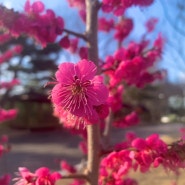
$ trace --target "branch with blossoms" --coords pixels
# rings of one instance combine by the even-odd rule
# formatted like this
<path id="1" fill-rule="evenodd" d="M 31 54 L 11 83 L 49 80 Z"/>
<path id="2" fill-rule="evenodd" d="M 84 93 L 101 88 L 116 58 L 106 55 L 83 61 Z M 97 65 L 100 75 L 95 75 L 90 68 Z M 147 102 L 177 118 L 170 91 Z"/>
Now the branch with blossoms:
<path id="1" fill-rule="evenodd" d="M 162 165 L 165 171 L 172 171 L 178 175 L 179 173 L 179 168 L 185 168 L 185 150 L 182 150 L 185 144 L 183 139 L 176 142 L 172 144 L 167 144 L 159 138 L 159 135 L 155 134 L 151 135 L 145 139 L 137 137 L 136 135 L 131 134 L 127 134 L 127 138 L 124 142 L 116 144 L 114 147 L 115 151 L 110 153 L 106 157 L 102 159 L 100 167 L 100 173 L 102 174 L 99 183 L 102 184 L 118 184 L 123 181 L 127 181 L 127 175 L 131 169 L 135 171 L 138 170 L 143 173 L 146 173 L 151 167 L 156 168 Z M 132 183 L 136 183 L 134 179 L 133 181 Z"/>
<path id="2" fill-rule="evenodd" d="M 179 168 L 184 168 L 185 151 L 180 148 L 184 146 L 184 140 L 170 145 L 168 145 L 161 140 L 158 135 L 152 135 L 145 139 L 136 136 L 132 134 L 128 135 L 124 142 L 111 146 L 111 131 L 113 127 L 120 129 L 138 124 L 140 120 L 139 113 L 133 109 L 125 114 L 122 113 L 126 108 L 123 98 L 125 90 L 128 86 L 134 86 L 138 88 L 142 88 L 151 83 L 164 77 L 166 72 L 152 69 L 156 62 L 161 60 L 164 41 L 160 33 L 153 43 L 146 39 L 146 35 L 150 34 L 154 30 L 157 19 L 150 19 L 146 24 L 146 32 L 139 42 L 130 41 L 127 45 L 124 42 L 134 28 L 134 23 L 132 19 L 128 17 L 125 12 L 131 7 L 135 6 L 146 7 L 152 4 L 155 0 L 119 0 L 115 1 L 111 0 L 103 0 L 101 3 L 97 0 L 68 0 L 69 6 L 77 8 L 80 17 L 84 24 L 85 33 L 80 33 L 65 28 L 64 18 L 58 16 L 50 9 L 46 9 L 43 3 L 38 1 L 31 4 L 29 0 L 27 0 L 24 9 L 23 13 L 12 11 L 0 5 L 0 26 L 9 34 L 14 37 L 24 34 L 34 39 L 36 42 L 44 47 L 48 44 L 54 42 L 58 42 L 62 49 L 66 49 L 73 54 L 78 54 L 80 59 L 77 63 L 68 62 L 64 62 L 59 65 L 55 75 L 56 81 L 50 83 L 55 85 L 51 90 L 50 97 L 53 108 L 53 113 L 59 120 L 63 127 L 82 137 L 83 141 L 80 143 L 80 147 L 87 157 L 87 161 L 82 169 L 78 169 L 63 161 L 61 163 L 62 172 L 66 170 L 66 174 L 61 174 L 58 172 L 51 172 L 47 167 L 42 167 L 34 172 L 30 172 L 27 168 L 19 168 L 18 178 L 15 178 L 16 185 L 29 184 L 38 185 L 49 184 L 53 185 L 57 182 L 62 183 L 62 179 L 71 178 L 75 179 L 74 184 L 103 185 L 126 184 L 138 184 L 135 180 L 125 177 L 130 169 L 138 169 L 142 172 L 148 171 L 151 166 L 157 167 L 161 165 L 174 171 Z M 98 51 L 99 31 L 106 33 L 112 32 L 114 41 L 118 43 L 113 54 L 109 54 L 104 59 L 100 59 Z M 104 15 L 113 12 L 113 18 L 98 17 L 98 15 Z M 7 83 L 0 86 L 8 87 Z M 2 39 L 7 40 L 5 35 Z"/>

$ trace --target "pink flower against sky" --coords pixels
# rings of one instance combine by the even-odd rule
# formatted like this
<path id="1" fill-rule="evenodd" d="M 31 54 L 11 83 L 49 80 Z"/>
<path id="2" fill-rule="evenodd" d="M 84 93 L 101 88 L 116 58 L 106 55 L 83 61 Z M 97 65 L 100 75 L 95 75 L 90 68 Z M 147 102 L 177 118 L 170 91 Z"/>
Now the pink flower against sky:
<path id="1" fill-rule="evenodd" d="M 69 114 L 78 118 L 85 118 L 90 122 L 97 121 L 99 116 L 98 117 L 97 107 L 105 104 L 108 96 L 108 90 L 103 83 L 103 78 L 100 76 L 95 76 L 97 72 L 97 66 L 92 62 L 84 59 L 75 64 L 67 62 L 60 64 L 58 71 L 56 73 L 57 84 L 54 87 L 51 93 L 51 98 L 54 105 L 58 112 L 62 111 L 62 115 L 66 115 L 64 113 L 65 110 L 69 116 Z"/>

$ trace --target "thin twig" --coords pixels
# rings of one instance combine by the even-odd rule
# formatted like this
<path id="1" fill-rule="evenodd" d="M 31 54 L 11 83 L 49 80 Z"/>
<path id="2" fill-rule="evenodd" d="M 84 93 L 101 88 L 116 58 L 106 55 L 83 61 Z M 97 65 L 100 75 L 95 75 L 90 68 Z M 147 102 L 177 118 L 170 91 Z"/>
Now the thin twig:
<path id="1" fill-rule="evenodd" d="M 75 32 L 71 30 L 65 29 L 62 30 L 67 33 L 75 36 L 81 38 L 86 41 L 87 41 L 87 36 L 86 38 L 85 34 Z"/>
<path id="2" fill-rule="evenodd" d="M 88 179 L 87 175 L 83 174 L 79 174 L 75 173 L 77 174 L 72 174 L 62 175 L 62 179 L 81 179 L 88 180 Z"/>

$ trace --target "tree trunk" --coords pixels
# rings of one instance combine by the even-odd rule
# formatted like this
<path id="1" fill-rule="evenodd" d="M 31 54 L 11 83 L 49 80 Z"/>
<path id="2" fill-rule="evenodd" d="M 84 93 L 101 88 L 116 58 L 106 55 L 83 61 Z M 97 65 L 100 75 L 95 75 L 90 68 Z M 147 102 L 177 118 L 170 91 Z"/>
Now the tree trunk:
<path id="1" fill-rule="evenodd" d="M 92 125 L 88 125 L 87 127 L 88 141 L 88 156 L 87 169 L 87 173 L 89 181 L 87 184 L 90 185 L 98 185 L 99 168 L 100 158 L 99 153 L 100 155 L 100 137 L 99 124 L 94 124 Z M 99 2 L 96 0 L 86 0 L 86 30 L 88 53 L 88 59 L 94 62 L 96 65 L 98 69 L 98 73 L 100 72 L 98 64 L 99 59 L 98 54 L 97 31 L 98 9 Z"/>

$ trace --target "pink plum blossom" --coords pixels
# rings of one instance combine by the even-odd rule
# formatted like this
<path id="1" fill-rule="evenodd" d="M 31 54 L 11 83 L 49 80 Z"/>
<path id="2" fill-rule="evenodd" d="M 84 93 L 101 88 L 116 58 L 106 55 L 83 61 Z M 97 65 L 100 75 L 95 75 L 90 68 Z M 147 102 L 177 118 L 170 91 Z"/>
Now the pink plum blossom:
<path id="1" fill-rule="evenodd" d="M 71 53 L 75 53 L 77 51 L 79 40 L 78 38 L 75 38 L 70 40 L 69 50 Z"/>
<path id="2" fill-rule="evenodd" d="M 134 24 L 133 26 L 133 22 L 132 19 L 128 18 L 123 18 L 125 19 L 121 19 L 115 26 L 115 30 L 116 30 L 114 37 L 116 37 L 114 38 L 121 42 L 123 39 L 127 37 L 133 28 Z"/>
<path id="3" fill-rule="evenodd" d="M 79 55 L 81 59 L 87 59 L 88 57 L 88 51 L 86 47 L 80 47 L 79 50 Z"/>
<path id="4" fill-rule="evenodd" d="M 3 122 L 7 120 L 14 119 L 15 118 L 17 114 L 17 110 L 16 109 L 12 109 L 6 110 L 0 108 L 0 122 Z"/>
<path id="5" fill-rule="evenodd" d="M 14 184 L 17 185 L 55 185 L 55 183 L 57 180 L 62 178 L 62 176 L 57 172 L 55 172 L 51 173 L 49 169 L 45 167 L 42 167 L 36 170 L 35 173 L 30 172 L 27 168 L 23 167 L 19 167 L 19 172 L 17 174 L 19 177 L 13 179 L 14 181 L 18 181 Z"/>
<path id="6" fill-rule="evenodd" d="M 55 114 L 57 114 L 64 122 L 68 120 L 73 121 L 78 120 L 79 123 L 85 120 L 90 124 L 99 121 L 98 109 L 97 107 L 102 106 L 100 105 L 105 104 L 108 96 L 108 91 L 106 87 L 103 83 L 103 79 L 102 76 L 95 76 L 97 72 L 97 68 L 93 62 L 83 59 L 76 64 L 70 63 L 64 63 L 60 64 L 58 71 L 56 72 L 56 76 L 57 82 L 53 89 L 51 93 L 51 98 L 55 108 Z M 101 107 L 101 112 L 103 112 Z"/>
<path id="7" fill-rule="evenodd" d="M 84 9 L 85 7 L 85 0 L 67 0 L 70 6 L 73 7 L 80 9 Z"/>
<path id="8" fill-rule="evenodd" d="M 67 35 L 63 37 L 62 37 L 60 41 L 59 40 L 59 45 L 62 47 L 67 49 L 67 47 L 68 49 L 70 45 L 70 41 Z"/>
<path id="9" fill-rule="evenodd" d="M 123 106 L 122 103 L 122 97 L 123 99 L 122 95 L 124 91 L 124 89 L 123 85 L 119 85 L 117 88 L 113 88 L 111 89 L 110 87 L 110 95 L 108 99 L 108 102 L 110 106 L 112 111 L 114 112 L 119 111 L 122 107 Z"/>
<path id="10" fill-rule="evenodd" d="M 139 117 L 137 113 L 133 111 L 134 112 L 132 112 L 124 117 L 121 117 L 123 118 L 117 120 L 114 122 L 114 126 L 119 128 L 123 128 L 135 125 L 137 125 L 140 121 Z"/>
<path id="11" fill-rule="evenodd" d="M 158 19 L 156 18 L 151 18 L 146 22 L 145 27 L 146 25 L 147 32 L 152 32 L 155 28 L 156 24 L 158 23 Z"/>
<path id="12" fill-rule="evenodd" d="M 56 180 L 58 180 L 62 178 L 62 176 L 57 172 L 55 172 L 51 173 L 49 169 L 45 167 L 42 167 L 38 169 L 35 172 L 36 177 L 37 177 L 35 185 L 55 185 Z"/>
<path id="13" fill-rule="evenodd" d="M 98 27 L 100 31 L 109 32 L 112 28 L 113 30 L 114 24 L 114 20 L 113 19 L 107 20 L 106 18 L 102 17 L 103 18 L 99 18 L 98 23 Z"/>
<path id="14" fill-rule="evenodd" d="M 2 175 L 4 176 L 0 177 L 0 185 L 9 185 L 10 184 L 11 176 L 9 174 L 5 174 L 7 175 Z"/>
<path id="15" fill-rule="evenodd" d="M 17 185 L 24 185 L 28 184 L 31 185 L 35 185 L 36 176 L 35 174 L 30 172 L 27 168 L 23 167 L 19 167 L 18 171 L 19 169 L 19 172 L 17 174 L 19 177 L 13 179 L 14 181 L 18 181 L 14 184 Z"/>
<path id="16" fill-rule="evenodd" d="M 123 15 L 126 9 L 132 6 L 147 6 L 151 5 L 154 1 L 155 0 L 103 0 L 102 3 L 103 3 L 102 6 L 102 10 L 107 13 L 113 11 L 114 15 L 119 16 Z"/>
<path id="17" fill-rule="evenodd" d="M 61 169 L 66 171 L 70 173 L 75 173 L 76 171 L 75 167 L 74 167 L 64 160 L 63 159 L 60 163 L 60 165 Z"/>
<path id="18" fill-rule="evenodd" d="M 62 17 L 57 17 L 53 11 L 49 9 L 45 10 L 44 4 L 42 2 L 38 1 L 31 4 L 29 0 L 27 0 L 25 6 L 25 13 L 18 13 L 16 12 L 12 9 L 8 11 L 2 6 L 0 6 L 0 26 L 2 26 L 8 30 L 11 36 L 15 37 L 19 37 L 21 34 L 25 34 L 30 36 L 34 38 L 36 42 L 40 44 L 44 47 L 49 43 L 51 43 L 55 41 L 58 35 L 62 34 L 64 26 L 64 22 Z"/>

